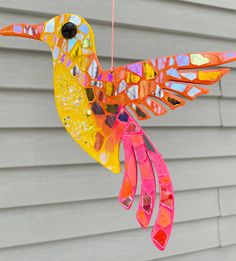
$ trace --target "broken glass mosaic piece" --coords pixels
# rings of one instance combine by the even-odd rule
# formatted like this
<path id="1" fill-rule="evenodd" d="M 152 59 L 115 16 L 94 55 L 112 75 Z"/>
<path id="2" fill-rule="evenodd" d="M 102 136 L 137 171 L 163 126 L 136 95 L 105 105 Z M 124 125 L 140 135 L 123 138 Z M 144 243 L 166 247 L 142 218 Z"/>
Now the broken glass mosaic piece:
<path id="1" fill-rule="evenodd" d="M 98 102 L 94 102 L 92 106 L 92 111 L 93 111 L 95 115 L 101 115 L 105 114 L 102 108 L 99 104 Z"/>
<path id="2" fill-rule="evenodd" d="M 88 72 L 91 78 L 94 79 L 98 76 L 98 66 L 96 61 L 94 60 L 93 60 L 89 68 Z"/>

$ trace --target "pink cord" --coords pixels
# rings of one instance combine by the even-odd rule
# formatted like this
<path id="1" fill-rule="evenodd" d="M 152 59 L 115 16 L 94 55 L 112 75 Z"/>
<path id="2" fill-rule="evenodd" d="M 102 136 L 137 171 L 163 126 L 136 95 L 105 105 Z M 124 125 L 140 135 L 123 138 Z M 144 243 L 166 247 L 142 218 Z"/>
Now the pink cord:
<path id="1" fill-rule="evenodd" d="M 112 0 L 112 28 L 111 43 L 111 66 L 110 70 L 113 71 L 114 71 L 114 43 L 115 31 L 114 33 L 115 29 L 115 0 Z"/>

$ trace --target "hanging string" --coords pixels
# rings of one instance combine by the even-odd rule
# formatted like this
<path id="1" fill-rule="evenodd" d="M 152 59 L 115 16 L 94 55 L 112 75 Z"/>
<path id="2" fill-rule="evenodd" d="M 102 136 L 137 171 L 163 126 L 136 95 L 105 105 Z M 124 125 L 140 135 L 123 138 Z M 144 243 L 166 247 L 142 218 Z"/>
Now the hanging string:
<path id="1" fill-rule="evenodd" d="M 113 71 L 114 71 L 114 47 L 115 49 L 114 45 L 115 39 L 114 40 L 115 36 L 115 0 L 112 0 L 112 27 L 111 42 L 111 66 L 110 70 Z"/>

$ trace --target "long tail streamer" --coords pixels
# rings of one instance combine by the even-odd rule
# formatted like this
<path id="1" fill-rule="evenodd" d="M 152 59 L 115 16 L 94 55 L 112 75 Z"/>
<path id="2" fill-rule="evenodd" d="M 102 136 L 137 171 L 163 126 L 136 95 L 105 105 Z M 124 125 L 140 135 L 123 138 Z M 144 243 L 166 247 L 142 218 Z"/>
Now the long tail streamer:
<path id="1" fill-rule="evenodd" d="M 137 164 L 138 164 L 141 177 L 141 190 L 140 199 L 136 216 L 138 221 L 143 228 L 148 227 L 153 213 L 156 197 L 156 187 L 155 174 L 156 174 L 159 186 L 159 194 L 160 194 L 158 214 L 152 231 L 152 239 L 154 244 L 161 250 L 165 249 L 171 234 L 174 218 L 174 192 L 169 172 L 162 157 L 151 142 L 147 137 L 141 128 L 139 133 L 126 133 L 122 139 L 124 145 L 125 157 L 125 173 L 119 197 L 119 200 L 125 209 L 130 209 L 135 198 L 137 183 Z"/>

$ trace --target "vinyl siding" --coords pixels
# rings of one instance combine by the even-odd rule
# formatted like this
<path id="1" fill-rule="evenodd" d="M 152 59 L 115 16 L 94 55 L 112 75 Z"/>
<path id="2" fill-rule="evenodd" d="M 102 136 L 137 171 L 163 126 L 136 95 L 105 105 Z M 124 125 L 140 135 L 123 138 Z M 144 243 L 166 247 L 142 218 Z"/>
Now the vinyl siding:
<path id="1" fill-rule="evenodd" d="M 54 105 L 51 57 L 48 47 L 42 43 L 24 39 L 0 38 L 0 228 L 0 261 L 73 261 L 77 260 L 126 261 L 187 261 L 217 260 L 234 261 L 236 256 L 236 119 L 236 64 L 229 64 L 233 71 L 223 79 L 220 84 L 213 85 L 209 94 L 163 117 L 150 119 L 142 124 L 158 149 L 165 157 L 172 176 L 176 194 L 176 216 L 172 239 L 166 251 L 161 253 L 153 246 L 150 237 L 151 226 L 145 231 L 140 229 L 135 219 L 136 202 L 132 211 L 126 212 L 118 205 L 117 197 L 122 179 L 122 175 L 113 175 L 96 163 L 74 143 L 62 127 Z M 223 1 L 209 0 L 118 0 L 116 6 L 116 20 L 115 61 L 116 65 L 124 64 L 142 59 L 188 52 L 236 50 L 236 5 L 234 0 Z M 78 13 L 87 19 L 94 28 L 98 54 L 104 68 L 109 68 L 110 60 L 111 0 L 72 1 L 0 0 L 0 26 L 16 23 L 37 23 L 64 12 Z"/>

